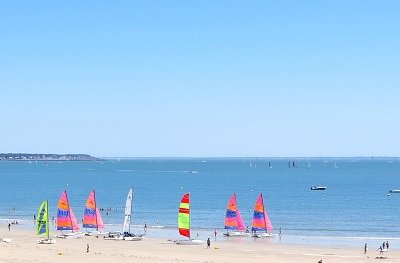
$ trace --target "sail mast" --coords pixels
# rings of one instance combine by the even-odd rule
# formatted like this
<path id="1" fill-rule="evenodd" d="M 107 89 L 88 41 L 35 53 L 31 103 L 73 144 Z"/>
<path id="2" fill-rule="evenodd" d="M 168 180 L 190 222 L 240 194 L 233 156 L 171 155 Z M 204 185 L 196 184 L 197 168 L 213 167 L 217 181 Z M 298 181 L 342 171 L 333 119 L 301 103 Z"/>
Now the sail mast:
<path id="1" fill-rule="evenodd" d="M 74 232 L 72 220 L 71 214 L 71 210 L 68 198 L 67 192 L 68 191 L 64 190 L 66 198 L 66 200 L 68 205 L 68 209 L 69 213 L 68 212 L 69 218 L 70 223 L 71 221 L 71 228 L 72 232 Z"/>
<path id="2" fill-rule="evenodd" d="M 93 190 L 94 198 L 94 210 L 95 214 L 96 226 L 96 231 L 98 231 L 98 227 L 97 216 L 97 204 L 96 199 L 95 190 Z"/>
<path id="3" fill-rule="evenodd" d="M 46 221 L 47 234 L 48 240 L 49 238 L 49 217 L 48 204 L 48 200 L 46 200 L 46 206 L 47 220 L 46 219 L 47 223 Z"/>
<path id="4" fill-rule="evenodd" d="M 133 185 L 131 189 L 132 191 L 131 197 L 130 208 L 129 223 L 128 227 L 129 231 L 130 234 L 131 219 L 132 212 L 133 202 L 133 193 L 134 189 Z"/>

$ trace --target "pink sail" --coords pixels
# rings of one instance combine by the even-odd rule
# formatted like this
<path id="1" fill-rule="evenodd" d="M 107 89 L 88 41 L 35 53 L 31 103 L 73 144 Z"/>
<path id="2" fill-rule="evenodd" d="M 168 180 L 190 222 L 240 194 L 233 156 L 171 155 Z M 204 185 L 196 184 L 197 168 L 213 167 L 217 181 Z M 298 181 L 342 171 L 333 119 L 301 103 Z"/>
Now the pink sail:
<path id="1" fill-rule="evenodd" d="M 239 209 L 237 211 L 237 216 L 238 230 L 240 231 L 244 231 L 245 229 L 244 222 L 241 216 Z"/>
<path id="2" fill-rule="evenodd" d="M 105 226 L 103 220 L 101 216 L 101 214 L 98 208 L 96 208 L 97 225 L 98 228 L 105 228 Z"/>
<path id="3" fill-rule="evenodd" d="M 73 209 L 70 209 L 70 213 L 72 226 L 72 230 L 75 231 L 79 230 L 80 228 L 77 222 L 77 220 L 72 210 Z"/>
<path id="4" fill-rule="evenodd" d="M 273 230 L 273 227 L 268 215 L 266 209 L 264 208 L 265 209 L 264 212 L 265 221 L 266 229 L 269 230 Z"/>

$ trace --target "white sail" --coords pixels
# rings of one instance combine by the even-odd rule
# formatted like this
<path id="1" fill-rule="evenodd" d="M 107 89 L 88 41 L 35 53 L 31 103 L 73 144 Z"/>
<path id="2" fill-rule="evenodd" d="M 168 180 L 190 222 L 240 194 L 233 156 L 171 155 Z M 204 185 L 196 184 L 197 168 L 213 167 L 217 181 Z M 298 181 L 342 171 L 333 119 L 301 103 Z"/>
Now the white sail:
<path id="1" fill-rule="evenodd" d="M 123 233 L 130 233 L 130 226 L 131 220 L 132 206 L 133 192 L 132 188 L 131 188 L 128 193 L 126 202 L 125 211 L 124 221 L 123 228 Z"/>

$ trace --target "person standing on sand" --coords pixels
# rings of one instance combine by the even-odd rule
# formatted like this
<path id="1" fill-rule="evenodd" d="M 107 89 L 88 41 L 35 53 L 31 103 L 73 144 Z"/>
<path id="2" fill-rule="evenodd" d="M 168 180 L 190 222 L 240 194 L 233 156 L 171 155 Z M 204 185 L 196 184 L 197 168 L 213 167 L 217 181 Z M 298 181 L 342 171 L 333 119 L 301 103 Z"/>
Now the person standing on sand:
<path id="1" fill-rule="evenodd" d="M 367 243 L 365 243 L 364 248 L 364 254 L 368 253 L 367 252 Z"/>
<path id="2" fill-rule="evenodd" d="M 386 249 L 389 249 L 389 244 L 387 240 L 386 243 Z"/>
<path id="3" fill-rule="evenodd" d="M 89 251 L 89 244 L 87 244 L 87 254 Z"/>
<path id="4" fill-rule="evenodd" d="M 8 227 L 9 232 L 10 231 L 11 225 L 9 222 Z"/>
<path id="5" fill-rule="evenodd" d="M 208 238 L 207 241 L 207 247 L 209 250 L 210 246 L 210 238 Z"/>
<path id="6" fill-rule="evenodd" d="M 217 230 L 215 228 L 214 232 L 215 242 L 217 239 Z"/>
<path id="7" fill-rule="evenodd" d="M 146 235 L 147 229 L 147 224 L 145 222 L 144 227 L 144 232 Z"/>

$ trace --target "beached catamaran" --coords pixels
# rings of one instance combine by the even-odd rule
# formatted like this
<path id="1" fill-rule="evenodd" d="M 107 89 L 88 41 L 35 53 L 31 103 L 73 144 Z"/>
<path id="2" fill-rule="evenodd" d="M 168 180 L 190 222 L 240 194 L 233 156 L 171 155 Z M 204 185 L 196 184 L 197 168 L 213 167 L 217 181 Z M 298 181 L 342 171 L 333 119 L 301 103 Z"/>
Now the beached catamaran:
<path id="1" fill-rule="evenodd" d="M 267 232 L 272 230 L 273 228 L 264 205 L 263 197 L 262 193 L 261 193 L 256 201 L 254 209 L 254 211 L 252 223 L 252 229 L 253 237 L 271 237 L 275 235 L 272 235 L 274 234 Z M 261 233 L 257 233 L 257 231 L 266 231 Z"/>
<path id="2" fill-rule="evenodd" d="M 96 229 L 96 232 L 89 232 L 85 234 L 90 235 L 103 235 L 107 234 L 106 232 L 102 232 L 98 230 L 100 229 L 104 229 L 105 226 L 103 221 L 99 210 L 97 207 L 95 191 L 94 189 L 89 195 L 86 202 L 85 207 L 83 222 L 83 227 L 86 228 L 91 228 Z"/>
<path id="3" fill-rule="evenodd" d="M 36 219 L 37 223 L 36 228 L 38 237 L 39 236 L 47 236 L 47 238 L 42 239 L 38 240 L 39 245 L 40 244 L 52 244 L 56 243 L 56 239 L 54 239 L 50 238 L 49 221 L 49 215 L 48 202 L 47 200 L 42 202 L 41 206 L 39 208 Z"/>
<path id="4" fill-rule="evenodd" d="M 139 241 L 143 239 L 142 235 L 136 235 L 130 232 L 131 220 L 132 214 L 133 194 L 133 187 L 129 189 L 129 190 L 126 201 L 125 210 L 124 222 L 122 230 L 122 236 L 118 239 L 121 239 L 129 241 Z"/>
<path id="5" fill-rule="evenodd" d="M 177 244 L 184 245 L 197 245 L 202 244 L 205 242 L 201 240 L 191 239 L 191 220 L 190 215 L 191 217 L 190 206 L 190 193 L 187 193 L 183 195 L 179 208 L 178 217 L 178 223 L 179 233 L 180 235 L 189 238 L 185 240 L 177 240 L 173 241 Z"/>
<path id="6" fill-rule="evenodd" d="M 245 228 L 244 223 L 237 205 L 236 194 L 234 193 L 230 199 L 227 205 L 227 209 L 225 219 L 225 228 L 228 232 L 223 234 L 226 236 L 246 236 Z M 234 231 L 229 231 L 229 230 L 233 230 Z"/>
<path id="7" fill-rule="evenodd" d="M 79 231 L 80 228 L 77 222 L 77 220 L 70 206 L 67 193 L 65 189 L 60 197 L 58 204 L 57 221 L 57 230 L 60 230 L 62 233 L 63 234 L 56 237 L 69 239 L 72 238 L 79 238 L 85 235 L 83 234 L 85 233 Z M 64 230 L 71 231 L 65 233 L 61 231 L 66 231 Z"/>

